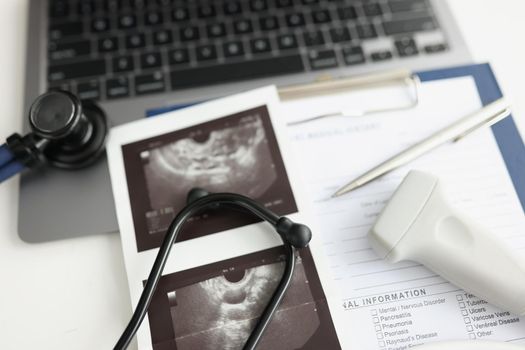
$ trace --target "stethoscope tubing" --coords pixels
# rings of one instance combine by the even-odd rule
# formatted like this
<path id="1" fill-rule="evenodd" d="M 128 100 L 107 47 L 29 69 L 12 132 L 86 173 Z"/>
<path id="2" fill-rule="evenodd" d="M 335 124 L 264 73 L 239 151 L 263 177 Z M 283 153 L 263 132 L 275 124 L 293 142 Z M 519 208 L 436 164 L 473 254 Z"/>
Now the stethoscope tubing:
<path id="1" fill-rule="evenodd" d="M 216 206 L 235 207 L 244 209 L 269 223 L 275 228 L 280 217 L 249 198 L 238 194 L 228 193 L 215 193 L 204 196 L 190 203 L 180 211 L 170 224 L 163 242 L 160 248 L 136 308 L 128 325 L 115 346 L 113 350 L 122 350 L 127 348 L 140 326 L 146 314 L 167 261 L 173 244 L 186 221 L 191 217 L 204 209 Z M 292 279 L 295 266 L 295 248 L 281 236 L 286 252 L 286 264 L 284 273 L 278 286 L 246 343 L 243 349 L 248 350 L 255 349 L 272 317 L 283 298 Z"/>
<path id="2" fill-rule="evenodd" d="M 6 144 L 0 146 L 0 183 L 21 172 L 25 167 L 22 163 L 16 160 L 12 152 L 11 152 Z"/>
<path id="3" fill-rule="evenodd" d="M 13 154 L 10 150 L 6 144 L 4 144 L 0 146 L 0 167 L 1 167 L 12 161 L 14 159 L 14 155 Z"/>

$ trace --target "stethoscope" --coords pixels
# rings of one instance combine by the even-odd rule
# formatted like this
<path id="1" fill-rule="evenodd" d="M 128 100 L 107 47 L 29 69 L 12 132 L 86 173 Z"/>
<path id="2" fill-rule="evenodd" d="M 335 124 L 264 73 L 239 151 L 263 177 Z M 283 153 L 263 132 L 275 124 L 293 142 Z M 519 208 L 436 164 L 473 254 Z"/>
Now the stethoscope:
<path id="1" fill-rule="evenodd" d="M 32 168 L 45 165 L 72 170 L 84 168 L 94 163 L 103 155 L 109 130 L 107 118 L 104 112 L 96 103 L 89 101 L 81 101 L 71 93 L 57 90 L 44 93 L 35 100 L 29 111 L 29 121 L 32 132 L 22 137 L 16 133 L 8 137 L 5 144 L 0 147 L 0 183 L 27 168 Z M 245 344 L 243 349 L 255 349 L 285 294 L 290 284 L 294 272 L 296 248 L 305 248 L 311 240 L 311 231 L 306 225 L 295 223 L 285 216 L 281 217 L 250 198 L 235 193 L 209 193 L 205 190 L 196 188 L 191 190 L 187 199 L 187 204 L 177 215 L 171 223 L 156 258 L 136 308 L 129 323 L 114 348 L 116 350 L 126 349 L 139 328 L 146 314 L 168 258 L 172 246 L 186 221 L 197 213 L 207 209 L 225 208 L 238 209 L 252 214 L 272 225 L 281 238 L 286 252 L 286 263 L 283 275 L 271 298 Z"/>

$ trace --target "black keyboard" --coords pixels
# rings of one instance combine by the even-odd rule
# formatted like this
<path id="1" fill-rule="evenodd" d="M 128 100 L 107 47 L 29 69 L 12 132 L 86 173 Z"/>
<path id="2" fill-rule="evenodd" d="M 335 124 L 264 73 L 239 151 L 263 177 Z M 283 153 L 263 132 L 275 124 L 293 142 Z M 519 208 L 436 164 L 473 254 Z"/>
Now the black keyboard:
<path id="1" fill-rule="evenodd" d="M 416 33 L 439 30 L 438 24 L 428 0 L 392 0 L 388 1 L 350 0 L 209 0 L 205 1 L 177 0 L 49 0 L 48 87 L 70 90 L 85 98 L 102 100 L 127 97 L 255 78 L 347 66 L 424 54 L 431 54 L 448 49 L 444 41 L 421 46 L 413 39 Z M 386 38 L 392 41 L 391 49 L 366 52 L 362 49 L 367 42 Z"/>

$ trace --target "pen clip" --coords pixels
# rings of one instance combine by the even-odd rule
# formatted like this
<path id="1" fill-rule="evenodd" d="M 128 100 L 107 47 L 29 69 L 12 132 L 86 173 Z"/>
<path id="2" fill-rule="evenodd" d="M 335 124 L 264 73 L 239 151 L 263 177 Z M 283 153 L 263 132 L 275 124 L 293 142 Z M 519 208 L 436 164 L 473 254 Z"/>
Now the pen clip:
<path id="1" fill-rule="evenodd" d="M 451 141 L 456 142 L 478 129 L 487 126 L 487 127 L 493 125 L 503 119 L 507 117 L 511 114 L 511 111 L 509 107 L 506 107 L 492 115 L 459 135 L 455 137 L 455 138 Z"/>
<path id="2" fill-rule="evenodd" d="M 368 116 L 374 114 L 406 110 L 416 108 L 420 101 L 420 87 L 421 83 L 419 77 L 415 74 L 411 74 L 410 76 L 406 76 L 401 78 L 397 77 L 396 79 L 387 80 L 377 85 L 383 86 L 389 84 L 387 83 L 402 81 L 410 92 L 410 101 L 406 104 L 395 106 L 367 109 L 367 110 L 347 112 L 343 111 L 327 113 L 287 123 L 287 126 L 293 126 L 306 123 L 325 118 L 338 116 L 349 117 L 359 117 Z"/>

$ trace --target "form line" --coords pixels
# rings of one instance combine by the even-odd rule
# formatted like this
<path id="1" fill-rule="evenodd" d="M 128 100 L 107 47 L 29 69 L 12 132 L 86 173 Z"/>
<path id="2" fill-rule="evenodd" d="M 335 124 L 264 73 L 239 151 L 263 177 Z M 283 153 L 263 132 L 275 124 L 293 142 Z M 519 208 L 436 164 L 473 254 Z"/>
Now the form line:
<path id="1" fill-rule="evenodd" d="M 430 276 L 418 278 L 406 280 L 393 282 L 382 284 L 369 286 L 355 289 L 356 290 L 361 290 L 368 289 L 385 286 L 397 284 L 410 282 L 432 278 L 439 277 L 438 275 L 433 275 L 431 276 Z"/>
<path id="2" fill-rule="evenodd" d="M 377 271 L 366 273 L 354 275 L 350 276 L 353 278 L 353 277 L 357 277 L 368 276 L 368 275 L 384 273 L 388 272 L 402 270 L 416 267 L 420 267 L 423 265 L 419 264 L 415 264 L 417 265 L 406 266 L 408 267 L 402 267 L 386 270 Z"/>
<path id="3" fill-rule="evenodd" d="M 430 287 L 438 285 L 450 283 L 447 281 L 440 281 L 442 282 L 438 282 L 424 285 L 413 287 L 414 288 L 421 288 Z M 361 298 L 368 297 L 380 294 L 382 293 L 376 293 L 374 294 L 364 295 L 348 298 L 342 299 L 344 300 L 348 300 L 357 298 Z M 404 288 L 402 289 L 398 289 L 388 292 L 400 292 L 405 290 L 408 288 Z M 459 290 L 461 289 L 456 289 Z"/>

